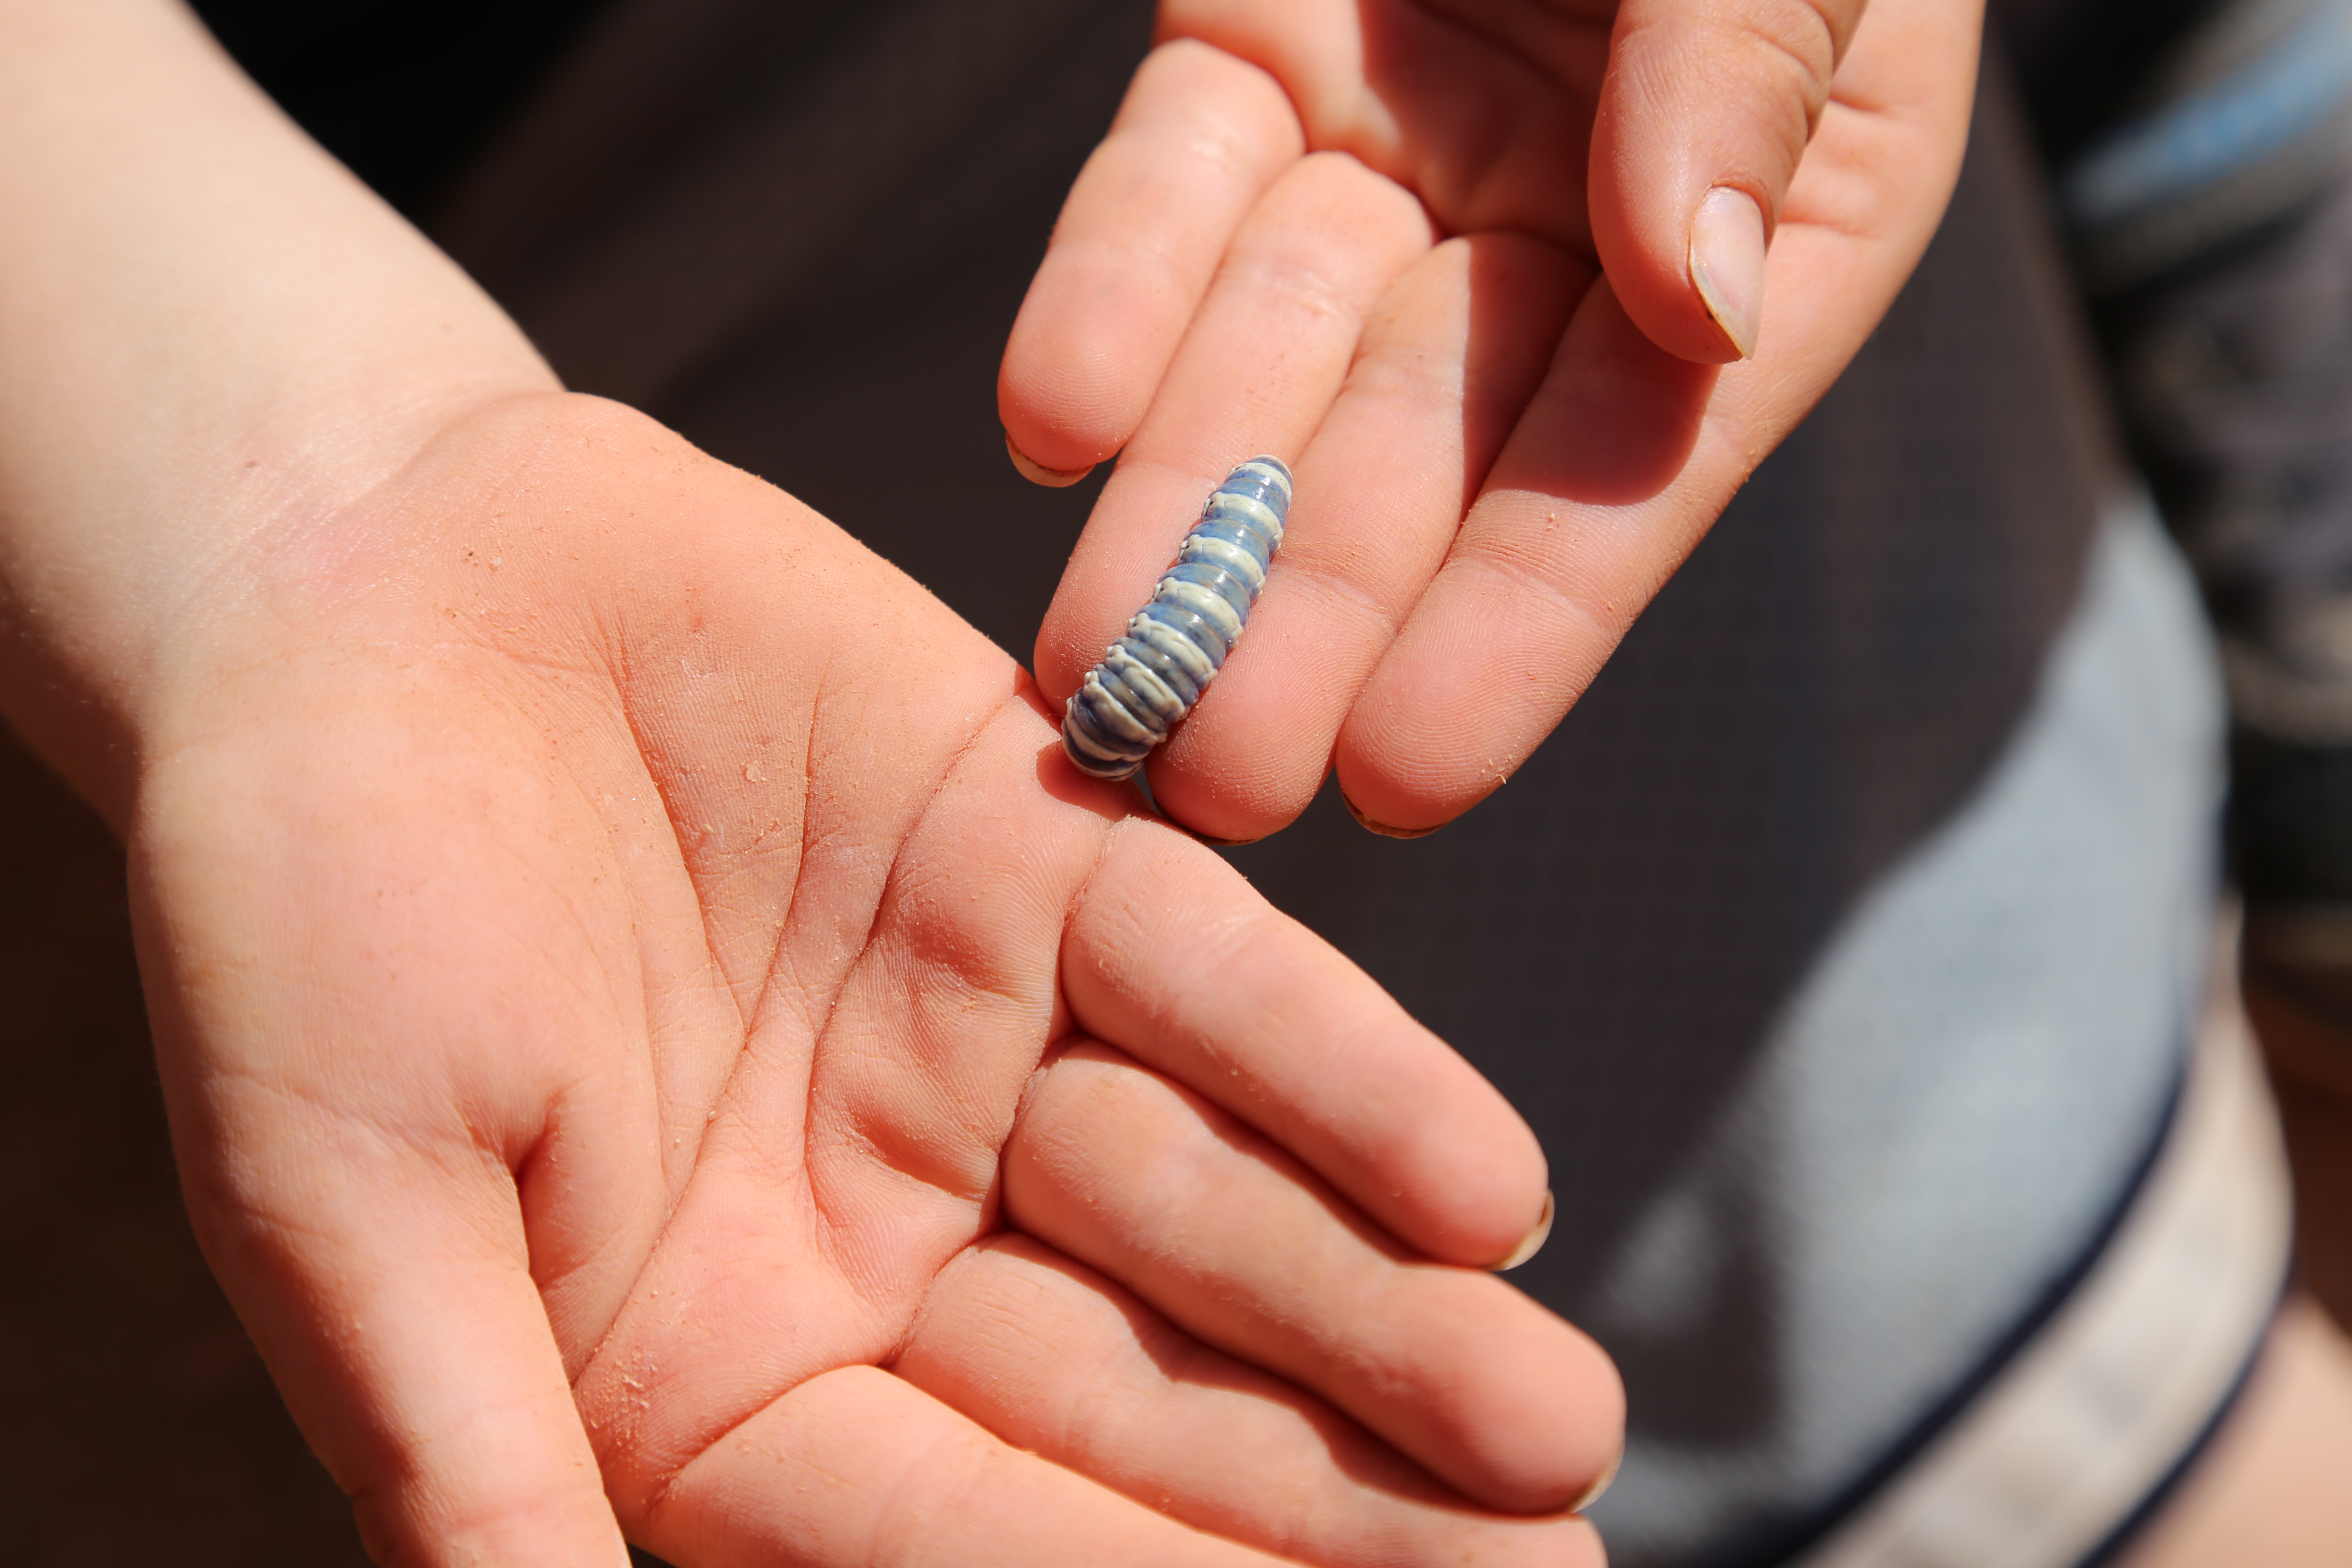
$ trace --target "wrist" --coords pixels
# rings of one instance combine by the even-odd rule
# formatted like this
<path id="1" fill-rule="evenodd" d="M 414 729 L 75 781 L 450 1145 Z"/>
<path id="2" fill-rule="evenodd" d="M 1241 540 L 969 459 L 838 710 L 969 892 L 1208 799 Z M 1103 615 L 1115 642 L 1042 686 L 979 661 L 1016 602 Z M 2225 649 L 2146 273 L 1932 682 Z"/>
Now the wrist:
<path id="1" fill-rule="evenodd" d="M 278 552 L 325 538 L 467 408 L 556 384 L 519 332 L 464 275 L 282 118 L 178 6 L 157 0 L 84 0 L 69 8 L 0 0 L 0 709 L 121 827 L 155 701 L 188 674 L 172 667 L 198 647 L 223 643 L 223 617 L 253 635 L 245 600 Z"/>
<path id="2" fill-rule="evenodd" d="M 165 514 L 127 517 L 116 530 L 68 513 L 6 515 L 0 537 L 0 711 L 121 832 L 149 756 L 185 727 L 205 691 L 239 671 L 338 640 L 333 610 L 362 611 L 369 588 L 394 604 L 408 595 L 415 518 L 382 500 L 426 451 L 482 412 L 523 398 L 562 399 L 546 384 L 468 368 L 341 416 L 320 411 L 276 440 L 260 435 L 240 460 L 225 452 L 218 474 L 191 475 Z M 369 637 L 365 614 L 351 615 L 350 637 Z"/>

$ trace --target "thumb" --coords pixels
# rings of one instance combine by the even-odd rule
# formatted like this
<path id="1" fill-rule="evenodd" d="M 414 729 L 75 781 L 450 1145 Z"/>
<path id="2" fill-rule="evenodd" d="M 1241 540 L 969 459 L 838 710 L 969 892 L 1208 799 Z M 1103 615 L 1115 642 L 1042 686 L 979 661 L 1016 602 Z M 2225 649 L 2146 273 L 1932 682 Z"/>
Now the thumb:
<path id="1" fill-rule="evenodd" d="M 1688 361 L 1721 363 L 1753 355 L 1763 325 L 1765 253 L 1784 197 L 1828 99 L 1833 74 L 1862 16 L 1865 0 L 1627 0 L 1619 11 L 1595 124 L 1590 199 L 1595 244 L 1602 267 L 1627 314 L 1655 344 Z"/>
<path id="2" fill-rule="evenodd" d="M 349 1496 L 371 1556 L 387 1568 L 452 1568 L 482 1563 L 528 1568 L 625 1568 L 628 1557 L 534 1281 L 513 1189 L 495 1164 L 378 1150 L 354 1159 L 335 1145 L 373 1142 L 322 1121 L 303 1139 L 312 1149 L 297 1181 L 239 1182 L 184 1163 L 192 1216 L 207 1253 L 308 1438 Z"/>

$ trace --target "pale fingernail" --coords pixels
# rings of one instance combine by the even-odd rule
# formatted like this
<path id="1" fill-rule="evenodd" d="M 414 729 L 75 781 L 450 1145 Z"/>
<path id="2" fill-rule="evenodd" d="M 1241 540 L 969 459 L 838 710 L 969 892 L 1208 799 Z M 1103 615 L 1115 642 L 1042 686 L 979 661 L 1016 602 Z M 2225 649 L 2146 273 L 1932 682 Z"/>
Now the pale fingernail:
<path id="1" fill-rule="evenodd" d="M 1355 820 L 1367 830 L 1380 836 L 1400 839 L 1415 839 L 1433 834 L 1443 824 L 1421 828 L 1399 828 L 1379 822 L 1366 815 L 1342 789 L 1340 793 L 1343 802 Z"/>
<path id="2" fill-rule="evenodd" d="M 1540 1215 L 1536 1225 L 1505 1260 L 1496 1267 L 1497 1272 L 1512 1270 L 1531 1259 L 1546 1243 L 1554 1223 L 1556 1204 L 1552 1194 L 1548 1188 Z"/>
<path id="3" fill-rule="evenodd" d="M 1766 247 L 1765 218 L 1756 201 L 1742 191 L 1718 185 L 1708 192 L 1692 223 L 1688 261 L 1690 276 L 1706 309 L 1742 360 L 1752 356 L 1756 348 L 1762 300 Z"/>
<path id="4" fill-rule="evenodd" d="M 1570 1511 L 1581 1513 L 1608 1491 L 1620 1471 L 1624 1457 L 1624 1448 L 1622 1441 L 1611 1461 L 1600 1477 L 1572 1506 Z"/>
<path id="5" fill-rule="evenodd" d="M 1053 488 L 1065 488 L 1077 482 L 1092 471 L 1092 465 L 1074 469 L 1055 469 L 1037 463 L 1020 449 L 1008 433 L 1005 439 L 1006 448 L 1013 465 L 1023 477 L 1036 484 Z"/>

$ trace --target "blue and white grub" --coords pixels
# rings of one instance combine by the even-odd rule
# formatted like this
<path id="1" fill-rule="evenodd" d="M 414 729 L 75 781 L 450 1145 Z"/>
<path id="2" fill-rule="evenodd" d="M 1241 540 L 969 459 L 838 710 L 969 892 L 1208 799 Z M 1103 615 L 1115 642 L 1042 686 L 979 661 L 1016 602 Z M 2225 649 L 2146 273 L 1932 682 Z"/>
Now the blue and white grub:
<path id="1" fill-rule="evenodd" d="M 1184 537 L 1175 563 L 1160 579 L 1151 598 L 1066 704 L 1063 735 L 1066 752 L 1079 769 L 1098 778 L 1126 779 L 1199 700 L 1239 637 L 1279 547 L 1292 495 L 1292 475 L 1282 460 L 1260 455 L 1237 466 L 1207 499 L 1201 519 Z"/>

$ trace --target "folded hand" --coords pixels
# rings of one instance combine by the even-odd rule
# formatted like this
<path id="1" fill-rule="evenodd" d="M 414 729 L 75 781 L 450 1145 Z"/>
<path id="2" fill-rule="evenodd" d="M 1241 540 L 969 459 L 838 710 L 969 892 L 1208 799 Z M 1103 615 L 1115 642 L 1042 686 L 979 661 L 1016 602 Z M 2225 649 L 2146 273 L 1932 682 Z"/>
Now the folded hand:
<path id="1" fill-rule="evenodd" d="M 1207 492 L 1235 460 L 1262 450 L 1294 460 L 1298 494 L 1281 556 L 1244 639 L 1212 690 L 1149 765 L 1154 800 L 1187 826 L 1224 840 L 1261 837 L 1299 813 L 1330 770 L 1367 823 L 1406 833 L 1441 826 L 1494 790 L 1547 735 L 1751 469 L 1810 407 L 1875 325 L 1932 234 L 1954 180 L 1969 119 L 1979 6 L 1918 1 L 1750 0 L 1164 0 L 1160 46 L 1138 73 L 1118 120 L 1079 178 L 1010 340 L 999 389 L 1009 440 L 1029 467 L 1070 474 L 1120 453 L 1036 645 L 1036 677 L 1051 700 L 1066 699 L 1145 599 Z"/>

